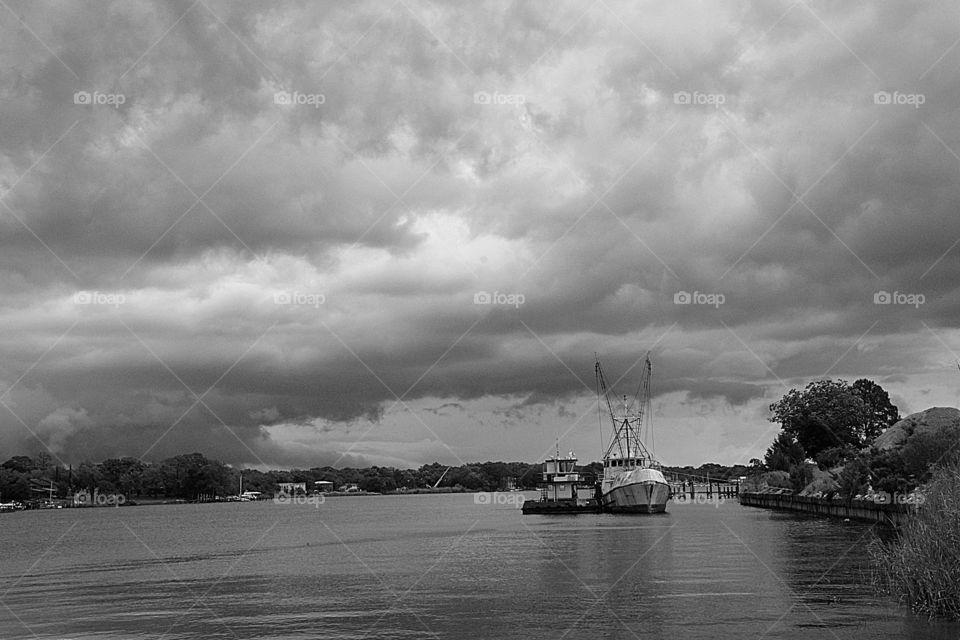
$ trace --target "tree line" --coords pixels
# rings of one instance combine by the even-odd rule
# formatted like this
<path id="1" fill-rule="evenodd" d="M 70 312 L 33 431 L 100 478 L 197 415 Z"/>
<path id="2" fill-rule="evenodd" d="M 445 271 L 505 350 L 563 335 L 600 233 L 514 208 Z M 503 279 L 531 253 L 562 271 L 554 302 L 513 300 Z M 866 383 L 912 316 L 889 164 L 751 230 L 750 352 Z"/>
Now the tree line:
<path id="1" fill-rule="evenodd" d="M 84 462 L 75 467 L 54 463 L 47 453 L 32 456 L 16 455 L 0 464 L 0 501 L 27 501 L 52 496 L 62 498 L 80 491 L 103 494 L 123 494 L 128 500 L 140 497 L 193 500 L 222 498 L 240 493 L 240 470 L 198 453 L 180 455 L 157 462 L 147 462 L 130 457 L 108 459 L 98 463 Z M 277 493 L 279 483 L 305 483 L 309 492 L 316 481 L 332 481 L 336 489 L 355 484 L 359 490 L 380 493 L 438 487 L 478 491 L 494 491 L 510 484 L 523 488 L 534 488 L 540 478 L 541 465 L 521 462 L 487 462 L 448 467 L 435 462 L 416 469 L 399 469 L 391 467 L 348 468 L 318 467 L 313 468 L 263 471 L 248 469 L 242 470 L 243 490 L 272 495 Z"/>

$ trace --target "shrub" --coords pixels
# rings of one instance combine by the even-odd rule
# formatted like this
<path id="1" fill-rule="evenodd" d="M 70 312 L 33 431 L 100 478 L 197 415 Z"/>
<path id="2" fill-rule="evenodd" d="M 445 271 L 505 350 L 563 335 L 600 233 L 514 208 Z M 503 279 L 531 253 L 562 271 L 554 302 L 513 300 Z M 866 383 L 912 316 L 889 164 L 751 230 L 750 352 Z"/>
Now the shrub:
<path id="1" fill-rule="evenodd" d="M 761 483 L 774 488 L 792 488 L 792 486 L 789 473 L 785 471 L 773 471 L 762 474 L 761 478 Z"/>
<path id="2" fill-rule="evenodd" d="M 799 494 L 814 478 L 813 469 L 816 465 L 802 463 L 791 468 L 789 476 L 792 489 Z"/>
<path id="3" fill-rule="evenodd" d="M 937 467 L 925 491 L 925 501 L 917 516 L 900 529 L 896 539 L 886 542 L 876 541 L 870 545 L 869 550 L 873 563 L 872 579 L 879 592 L 895 596 L 919 614 L 960 619 L 960 583 L 955 579 L 960 573 L 960 464 L 955 460 L 947 464 Z"/>
<path id="4" fill-rule="evenodd" d="M 862 459 L 858 458 L 847 463 L 842 470 L 838 479 L 838 484 L 839 492 L 844 499 L 851 500 L 856 496 L 865 493 L 869 482 L 869 469 L 866 462 Z"/>

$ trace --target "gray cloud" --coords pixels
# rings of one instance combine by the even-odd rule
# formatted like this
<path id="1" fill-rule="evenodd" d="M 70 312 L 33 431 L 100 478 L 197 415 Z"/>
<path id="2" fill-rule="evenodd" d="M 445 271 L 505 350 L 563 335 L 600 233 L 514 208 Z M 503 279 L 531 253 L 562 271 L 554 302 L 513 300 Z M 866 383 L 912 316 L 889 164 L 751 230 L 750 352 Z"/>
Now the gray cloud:
<path id="1" fill-rule="evenodd" d="M 563 5 L 463 6 L 351 4 L 151 3 L 53 5 L 22 2 L 10 5 L 35 36 L 12 19 L 4 22 L 1 69 L 0 210 L 0 380 L 8 409 L 0 412 L 0 446 L 13 451 L 48 446 L 67 458 L 172 454 L 195 448 L 234 462 L 282 465 L 340 458 L 347 446 L 278 442 L 271 426 L 343 424 L 359 438 L 369 420 L 391 433 L 391 409 L 422 399 L 425 413 L 484 399 L 485 415 L 466 412 L 442 442 L 455 452 L 470 430 L 506 415 L 516 425 L 553 421 L 544 411 L 591 397 L 594 352 L 617 378 L 653 347 L 658 394 L 681 412 L 684 400 L 724 404 L 732 442 L 749 441 L 757 413 L 787 389 L 823 375 L 883 378 L 910 406 L 922 404 L 921 391 L 949 400 L 955 392 L 926 378 L 954 358 L 960 280 L 957 157 L 955 10 L 948 2 L 911 6 L 816 6 L 758 3 L 736 12 L 724 7 Z M 474 305 L 480 291 L 523 295 L 523 304 Z M 77 92 L 122 97 L 124 104 L 75 104 Z M 875 103 L 877 91 L 896 97 L 922 95 L 923 105 Z M 304 97 L 304 104 L 276 104 L 277 92 Z M 690 304 L 674 304 L 679 292 L 701 296 Z M 874 304 L 882 291 L 900 296 L 890 304 Z M 410 446 L 407 460 L 437 451 Z M 379 453 L 345 454 L 357 465 Z M 693 104 L 676 104 L 677 92 L 689 92 Z M 499 457 L 493 436 L 483 457 Z"/>

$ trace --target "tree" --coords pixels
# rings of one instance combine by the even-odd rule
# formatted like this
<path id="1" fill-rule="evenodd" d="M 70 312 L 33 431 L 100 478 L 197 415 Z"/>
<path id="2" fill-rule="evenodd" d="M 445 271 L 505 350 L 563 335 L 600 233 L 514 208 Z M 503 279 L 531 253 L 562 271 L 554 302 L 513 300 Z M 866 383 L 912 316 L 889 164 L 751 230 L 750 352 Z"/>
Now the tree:
<path id="1" fill-rule="evenodd" d="M 880 422 L 892 416 L 888 398 L 885 406 L 882 398 L 887 395 L 880 387 L 864 379 L 856 389 L 846 381 L 825 379 L 809 383 L 803 391 L 793 389 L 770 407 L 772 414 L 771 421 L 780 423 L 784 431 L 794 437 L 803 448 L 807 457 L 814 458 L 822 451 L 836 447 L 860 447 L 872 440 Z M 866 402 L 861 395 L 868 397 Z"/>
<path id="2" fill-rule="evenodd" d="M 865 403 L 865 410 L 864 421 L 862 425 L 862 438 L 867 442 L 871 442 L 887 428 L 900 419 L 898 408 L 890 402 L 888 393 L 881 387 L 869 379 L 857 379 L 852 386 L 852 390 Z"/>
<path id="3" fill-rule="evenodd" d="M 805 458 L 804 450 L 792 435 L 782 430 L 773 443 L 767 450 L 764 457 L 764 464 L 766 468 L 771 471 L 781 471 L 790 472 L 792 468 L 801 463 Z"/>
<path id="4" fill-rule="evenodd" d="M 98 465 L 86 461 L 81 463 L 74 473 L 75 479 L 74 484 L 80 489 L 84 489 L 91 492 L 98 486 L 99 482 L 103 479 L 103 475 Z"/>
<path id="5" fill-rule="evenodd" d="M 3 464 L 0 468 L 0 501 L 28 500 L 31 496 L 30 487 L 27 476 Z"/>
<path id="6" fill-rule="evenodd" d="M 129 496 L 139 495 L 142 490 L 142 476 L 144 472 L 144 465 L 140 460 L 130 457 L 115 459 L 107 459 L 100 463 L 99 467 L 104 479 L 116 487 L 122 493 Z"/>
<path id="7" fill-rule="evenodd" d="M 35 468 L 35 463 L 30 457 L 21 455 L 19 456 L 14 456 L 0 465 L 4 468 L 23 474 L 29 473 L 31 471 Z"/>

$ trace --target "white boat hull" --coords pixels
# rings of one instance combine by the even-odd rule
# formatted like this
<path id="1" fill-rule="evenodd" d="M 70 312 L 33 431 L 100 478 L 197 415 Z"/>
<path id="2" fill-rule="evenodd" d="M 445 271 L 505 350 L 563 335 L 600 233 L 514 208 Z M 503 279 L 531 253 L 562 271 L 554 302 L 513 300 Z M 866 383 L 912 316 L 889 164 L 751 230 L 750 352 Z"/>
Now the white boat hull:
<path id="1" fill-rule="evenodd" d="M 604 510 L 615 513 L 664 513 L 670 496 L 670 488 L 660 472 L 652 469 L 636 469 L 621 474 L 610 483 L 604 483 L 602 499 Z"/>

